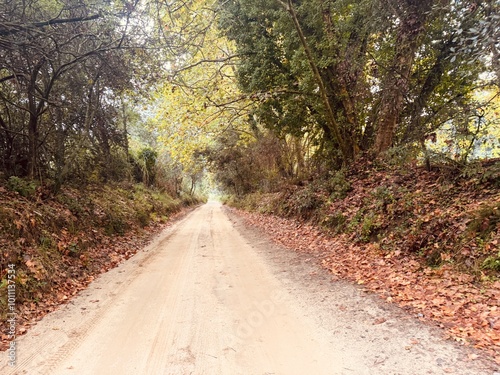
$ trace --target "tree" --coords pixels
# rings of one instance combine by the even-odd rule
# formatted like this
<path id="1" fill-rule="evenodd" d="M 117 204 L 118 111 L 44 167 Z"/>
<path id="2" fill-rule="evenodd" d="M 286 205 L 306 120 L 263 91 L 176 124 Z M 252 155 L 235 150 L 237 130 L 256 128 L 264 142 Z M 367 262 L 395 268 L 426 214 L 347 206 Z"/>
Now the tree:
<path id="1" fill-rule="evenodd" d="M 296 12 L 291 0 L 286 2 L 279 0 L 279 1 L 290 14 L 294 25 L 298 35 L 317 84 L 319 93 L 321 94 L 321 98 L 326 111 L 327 119 L 330 129 L 345 159 L 349 159 L 353 157 L 351 147 L 346 142 L 341 134 L 340 127 L 334 114 L 328 95 L 323 78 L 321 75 L 317 65 L 312 51 L 306 39 Z"/>
<path id="2" fill-rule="evenodd" d="M 392 15 L 398 22 L 397 32 L 393 54 L 388 70 L 381 83 L 382 87 L 379 108 L 375 125 L 377 131 L 374 148 L 376 153 L 386 152 L 393 144 L 393 140 L 404 104 L 404 98 L 408 94 L 411 74 L 417 52 L 421 45 L 421 39 L 426 31 L 427 21 L 430 15 L 433 2 L 429 0 L 420 1 L 414 0 L 389 0 L 387 2 L 394 14 Z"/>
<path id="3" fill-rule="evenodd" d="M 205 167 L 203 151 L 210 147 L 218 136 L 225 133 L 244 133 L 248 137 L 253 137 L 246 122 L 249 110 L 253 105 L 253 101 L 238 89 L 234 72 L 234 62 L 238 57 L 234 55 L 232 44 L 218 34 L 216 21 L 217 11 L 204 1 L 193 1 L 177 7 L 170 7 L 162 22 L 174 41 L 175 54 L 168 54 L 166 64 L 169 78 L 157 87 L 150 110 L 154 115 L 154 127 L 159 133 L 159 139 L 173 159 L 182 166 L 184 174 L 190 181 L 190 189 L 193 193 L 195 186 L 203 174 Z"/>
<path id="4" fill-rule="evenodd" d="M 346 10 L 351 12 L 341 32 L 337 32 L 333 24 L 334 18 L 339 17 L 330 8 L 330 2 L 318 1 L 304 3 L 278 2 L 268 5 L 237 1 L 225 6 L 222 17 L 222 28 L 230 39 L 234 40 L 242 57 L 238 72 L 241 86 L 249 93 L 268 92 L 267 96 L 256 113 L 260 121 L 279 132 L 298 134 L 317 133 L 318 128 L 322 133 L 322 143 L 334 150 L 339 150 L 343 156 L 339 157 L 338 165 L 350 160 L 358 153 L 362 122 L 354 98 L 359 98 L 362 89 L 358 83 L 363 59 L 352 65 L 352 60 L 361 56 L 366 42 L 368 31 L 364 28 L 351 27 L 348 23 L 359 23 L 359 16 L 365 8 L 365 4 L 360 4 L 359 11 Z M 342 47 L 343 38 L 347 39 Z M 349 48 L 344 47 L 350 41 Z"/>
<path id="5" fill-rule="evenodd" d="M 150 57 L 146 45 L 150 47 L 152 38 L 146 34 L 147 15 L 143 9 L 139 9 L 138 3 L 97 1 L 91 4 L 83 1 L 44 2 L 32 1 L 18 2 L 4 2 L 0 7 L 0 43 L 3 48 L 0 52 L 0 105 L 2 109 L 0 117 L 0 151 L 3 155 L 3 170 L 8 175 L 25 175 L 30 178 L 55 177 L 60 179 L 69 173 L 70 164 L 76 160 L 66 153 L 76 154 L 80 149 L 80 165 L 92 156 L 101 165 L 110 166 L 115 146 L 126 146 L 126 130 L 117 128 L 119 98 L 140 88 L 141 82 L 154 78 L 147 75 L 152 63 L 158 61 Z"/>
<path id="6" fill-rule="evenodd" d="M 333 163 L 339 165 L 353 159 L 362 151 L 372 150 L 376 155 L 382 154 L 392 146 L 422 142 L 426 135 L 447 121 L 459 121 L 456 111 L 446 110 L 451 105 L 465 110 L 474 106 L 471 93 L 476 90 L 479 73 L 488 71 L 489 52 L 494 57 L 495 43 L 474 44 L 470 39 L 461 43 L 459 34 L 469 35 L 471 31 L 484 23 L 485 14 L 491 14 L 482 28 L 484 35 L 489 35 L 493 21 L 491 1 L 466 7 L 466 2 L 394 0 L 369 0 L 358 2 L 348 0 L 278 1 L 269 3 L 243 0 L 226 1 L 221 12 L 221 28 L 226 36 L 235 43 L 241 59 L 238 69 L 238 79 L 243 91 L 250 95 L 268 94 L 256 110 L 259 120 L 267 126 L 289 134 L 306 134 L 304 127 L 308 123 L 308 129 L 321 130 L 323 135 L 322 143 L 332 151 L 339 150 L 342 155 L 342 162 Z M 460 50 L 459 45 L 466 43 L 467 49 Z M 470 53 L 475 57 L 471 65 Z"/>

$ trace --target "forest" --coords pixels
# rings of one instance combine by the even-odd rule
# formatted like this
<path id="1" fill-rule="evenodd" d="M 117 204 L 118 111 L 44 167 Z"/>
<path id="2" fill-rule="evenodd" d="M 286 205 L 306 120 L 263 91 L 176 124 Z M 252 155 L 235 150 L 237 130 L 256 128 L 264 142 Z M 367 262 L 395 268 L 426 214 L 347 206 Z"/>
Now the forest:
<path id="1" fill-rule="evenodd" d="M 183 205 L 200 202 L 200 196 L 217 197 L 232 206 L 310 223 L 327 235 L 344 235 L 350 243 L 370 247 L 377 254 L 412 254 L 432 269 L 448 265 L 471 275 L 475 282 L 496 282 L 500 268 L 500 2 L 492 0 L 4 0 L 0 5 L 0 208 L 1 280 L 8 262 L 20 263 L 33 283 L 26 282 L 26 300 L 32 291 L 65 282 L 62 272 L 50 286 L 40 286 L 48 265 L 67 257 L 88 267 L 90 242 L 107 243 L 104 237 L 165 220 Z M 97 242 L 86 235 L 94 224 L 100 227 Z M 359 254 L 353 249 L 343 261 L 357 263 Z M 38 255 L 40 249 L 52 249 L 60 255 Z M 324 266 L 337 271 L 338 266 L 329 257 Z M 498 335 L 483 342 L 498 346 Z M 86 283 L 77 266 L 74 278 Z M 96 265 L 99 270 L 117 262 L 110 258 L 106 266 Z"/>
<path id="2" fill-rule="evenodd" d="M 498 157 L 500 148 L 498 124 L 499 28 L 498 4 L 494 1 L 415 1 L 383 0 L 357 1 L 218 1 L 169 2 L 165 1 L 6 1 L 1 8 L 0 146 L 2 179 L 24 178 L 50 187 L 55 192 L 68 181 L 82 183 L 133 178 L 151 183 L 155 172 L 165 176 L 163 183 L 176 186 L 182 178 L 196 184 L 208 173 L 224 191 L 239 195 L 260 189 L 278 189 L 282 180 L 300 181 L 347 167 L 360 158 L 399 158 L 401 163 L 416 161 L 430 166 L 435 161 L 462 166 L 473 160 Z"/>

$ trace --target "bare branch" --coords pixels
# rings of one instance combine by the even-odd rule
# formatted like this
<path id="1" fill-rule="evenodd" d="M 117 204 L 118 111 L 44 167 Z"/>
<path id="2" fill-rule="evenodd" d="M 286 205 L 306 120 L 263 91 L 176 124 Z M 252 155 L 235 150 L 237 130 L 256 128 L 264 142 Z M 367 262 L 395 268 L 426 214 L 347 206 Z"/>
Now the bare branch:
<path id="1" fill-rule="evenodd" d="M 71 23 L 84 22 L 88 21 L 95 20 L 101 17 L 101 14 L 96 14 L 91 16 L 63 19 L 52 19 L 47 21 L 37 22 L 26 25 L 18 24 L 14 24 L 9 27 L 11 28 L 5 29 L 0 31 L 0 36 L 7 36 L 15 34 L 24 30 L 27 30 L 35 28 L 39 28 L 52 25 L 61 24 Z"/>
<path id="2" fill-rule="evenodd" d="M 185 71 L 200 65 L 207 63 L 223 63 L 239 57 L 243 55 L 238 54 L 234 55 L 223 58 L 217 59 L 204 59 L 200 60 L 195 63 L 189 65 L 175 70 L 175 74 Z"/>

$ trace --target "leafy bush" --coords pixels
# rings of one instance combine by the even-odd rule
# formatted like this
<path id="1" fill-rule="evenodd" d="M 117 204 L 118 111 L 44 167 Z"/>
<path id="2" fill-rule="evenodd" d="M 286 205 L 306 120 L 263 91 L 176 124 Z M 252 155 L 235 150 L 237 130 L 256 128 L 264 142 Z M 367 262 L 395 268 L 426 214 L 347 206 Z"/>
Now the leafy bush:
<path id="1" fill-rule="evenodd" d="M 107 223 L 105 227 L 105 233 L 109 236 L 115 234 L 124 235 L 125 233 L 128 228 L 128 226 L 124 218 L 120 217 L 121 216 L 111 214 L 108 217 Z"/>
<path id="2" fill-rule="evenodd" d="M 330 198 L 335 200 L 340 199 L 344 199 L 347 195 L 348 192 L 352 190 L 351 184 L 347 179 L 344 172 L 342 170 L 331 172 L 331 177 L 327 181 L 327 189 L 330 194 Z"/>
<path id="3" fill-rule="evenodd" d="M 310 185 L 308 187 L 296 190 L 286 199 L 283 209 L 286 214 L 292 216 L 298 216 L 304 219 L 310 219 L 313 215 L 314 211 L 316 211 L 322 208 L 326 202 L 326 197 L 323 195 L 317 192 Z"/>
<path id="4" fill-rule="evenodd" d="M 472 162 L 465 165 L 461 172 L 461 177 L 471 180 L 473 180 L 477 183 L 484 183 L 488 182 L 493 184 L 492 185 L 497 188 L 500 187 L 500 162 L 495 160 L 491 161 L 486 161 L 482 162 L 478 161 Z"/>
<path id="5" fill-rule="evenodd" d="M 341 212 L 340 211 L 336 211 L 335 213 L 329 214 L 325 216 L 321 223 L 321 226 L 326 229 L 333 229 L 335 233 L 341 233 L 343 230 L 347 221 L 347 217 Z"/>
<path id="6" fill-rule="evenodd" d="M 361 225 L 361 237 L 362 241 L 367 242 L 369 242 L 376 233 L 376 231 L 380 228 L 380 224 L 377 219 L 376 215 L 374 213 L 370 213 L 366 215 L 363 218 Z"/>
<path id="7" fill-rule="evenodd" d="M 151 219 L 150 215 L 145 211 L 143 210 L 139 210 L 136 212 L 136 216 L 137 220 L 143 228 L 147 226 L 149 223 Z"/>
<path id="8" fill-rule="evenodd" d="M 500 271 L 500 252 L 495 256 L 491 256 L 485 259 L 482 265 L 482 268 L 496 271 Z"/>
<path id="9" fill-rule="evenodd" d="M 414 143 L 410 143 L 397 146 L 393 147 L 388 150 L 385 154 L 383 160 L 389 166 L 393 166 L 397 167 L 410 164 L 415 160 L 422 158 L 423 154 L 423 150 L 418 144 Z"/>
<path id="10" fill-rule="evenodd" d="M 25 197 L 33 196 L 36 190 L 36 184 L 32 181 L 26 181 L 20 178 L 15 176 L 11 176 L 8 180 L 6 185 L 9 190 L 16 192 Z"/>
<path id="11" fill-rule="evenodd" d="M 372 191 L 371 196 L 377 201 L 375 202 L 378 207 L 383 207 L 385 208 L 386 206 L 395 202 L 395 197 L 391 187 L 383 186 L 379 186 Z"/>

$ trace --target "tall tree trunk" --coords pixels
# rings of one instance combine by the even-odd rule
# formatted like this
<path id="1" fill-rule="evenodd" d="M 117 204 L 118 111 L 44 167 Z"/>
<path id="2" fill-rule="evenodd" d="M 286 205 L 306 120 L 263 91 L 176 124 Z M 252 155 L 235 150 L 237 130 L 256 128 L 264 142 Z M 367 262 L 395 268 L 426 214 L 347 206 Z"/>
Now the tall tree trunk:
<path id="1" fill-rule="evenodd" d="M 128 122 L 127 105 L 125 100 L 123 96 L 121 96 L 120 99 L 121 103 L 122 117 L 123 124 L 124 138 L 124 149 L 126 157 L 128 158 L 129 152 L 128 131 Z"/>
<path id="2" fill-rule="evenodd" d="M 339 146 L 341 152 L 344 158 L 344 161 L 347 162 L 353 158 L 352 146 L 344 138 L 341 133 L 340 127 L 336 119 L 330 102 L 328 96 L 324 81 L 320 73 L 311 50 L 304 34 L 291 0 L 277 0 L 289 13 L 291 17 L 310 66 L 317 84 L 319 88 L 319 92 L 325 108 L 327 121 L 332 134 Z"/>
<path id="3" fill-rule="evenodd" d="M 13 160 L 14 136 L 11 134 L 8 126 L 0 113 L 0 126 L 3 130 L 4 144 L 0 146 L 0 147 L 4 149 L 3 155 L 2 170 L 8 174 L 12 173 L 15 167 L 15 160 Z"/>
<path id="4" fill-rule="evenodd" d="M 34 179 L 36 175 L 37 166 L 38 158 L 38 119 L 35 113 L 30 113 L 28 127 L 28 141 L 29 145 L 28 154 L 28 179 Z"/>
<path id="5" fill-rule="evenodd" d="M 38 122 L 40 117 L 43 112 L 45 102 L 44 98 L 39 99 L 37 104 L 37 99 L 39 96 L 37 92 L 37 81 L 41 68 L 46 62 L 45 58 L 41 58 L 33 68 L 30 79 L 27 92 L 28 96 L 28 109 L 29 113 L 28 128 L 28 178 L 32 179 L 36 178 L 38 166 L 38 156 L 39 134 Z M 46 96 L 47 96 L 51 86 L 50 83 Z"/>
<path id="6" fill-rule="evenodd" d="M 342 134 L 347 143 L 351 145 L 354 152 L 354 157 L 360 151 L 359 146 L 359 142 L 361 131 L 358 115 L 356 108 L 356 98 L 359 94 L 359 79 L 363 72 L 369 33 L 363 30 L 364 17 L 356 13 L 354 24 L 359 26 L 350 33 L 348 42 L 344 51 L 337 47 L 336 39 L 341 39 L 336 33 L 331 13 L 330 7 L 324 0 L 322 8 L 323 20 L 325 28 L 325 33 L 333 47 L 330 53 L 341 61 L 328 67 L 330 92 L 334 94 L 339 103 L 335 106 L 342 111 L 346 124 L 343 128 Z"/>
<path id="7" fill-rule="evenodd" d="M 32 76 L 28 90 L 28 107 L 29 111 L 28 130 L 28 179 L 34 179 L 36 175 L 37 166 L 38 160 L 38 141 L 39 137 L 38 122 L 38 115 L 36 97 L 36 87 L 35 89 L 36 82 L 37 72 L 32 74 Z"/>
<path id="8" fill-rule="evenodd" d="M 408 92 L 410 75 L 416 52 L 419 46 L 418 42 L 425 29 L 425 23 L 432 6 L 432 1 L 428 0 L 421 1 L 415 0 L 400 0 L 396 6 L 401 10 L 400 15 L 400 24 L 395 47 L 395 54 L 392 63 L 382 86 L 382 92 L 379 112 L 377 117 L 376 132 L 376 136 L 374 148 L 376 154 L 382 153 L 389 149 L 393 144 L 395 134 L 403 107 L 404 102 L 404 98 Z"/>

